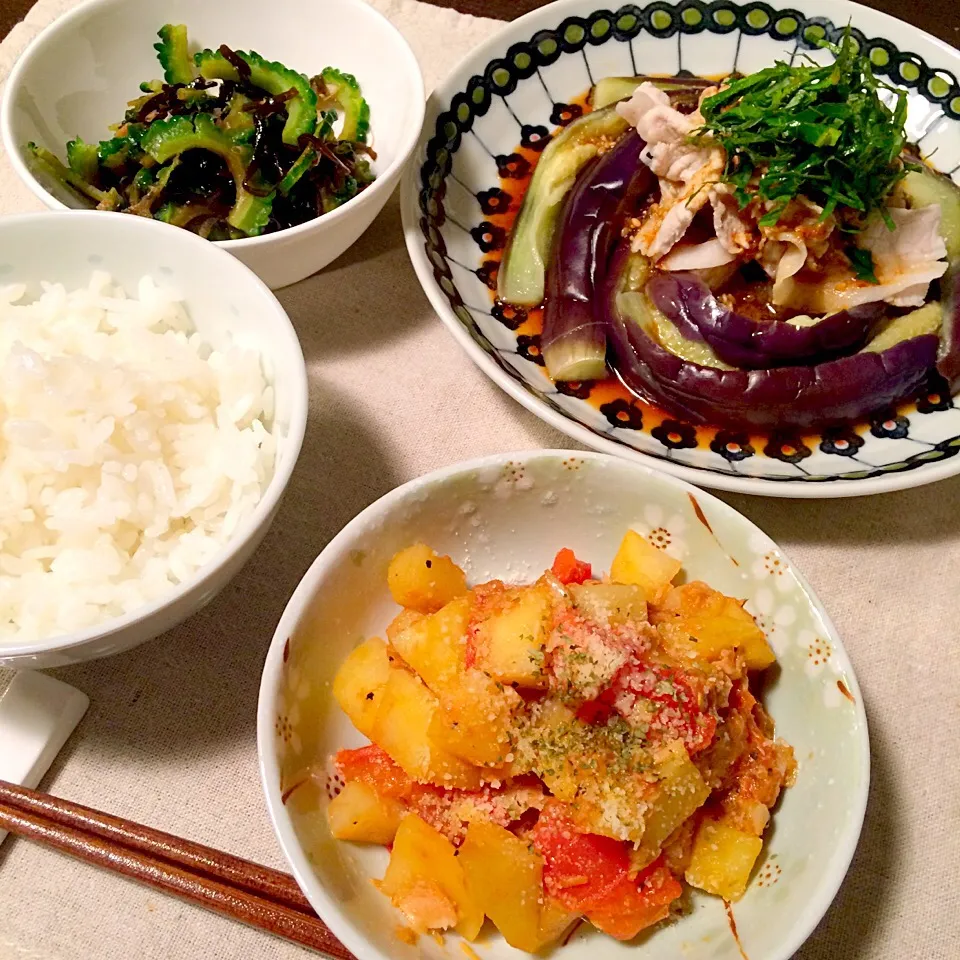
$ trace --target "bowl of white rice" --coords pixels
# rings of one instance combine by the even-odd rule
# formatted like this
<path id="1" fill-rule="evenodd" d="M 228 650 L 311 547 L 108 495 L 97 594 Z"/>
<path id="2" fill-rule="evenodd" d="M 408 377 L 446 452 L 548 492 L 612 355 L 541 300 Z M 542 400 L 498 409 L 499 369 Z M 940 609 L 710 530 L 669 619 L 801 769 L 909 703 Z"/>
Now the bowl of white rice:
<path id="1" fill-rule="evenodd" d="M 170 629 L 209 601 L 247 561 L 272 522 L 301 449 L 307 412 L 307 375 L 301 348 L 291 322 L 270 290 L 235 258 L 197 237 L 149 220 L 99 211 L 21 215 L 0 220 L 0 666 L 51 667 L 121 652 Z"/>

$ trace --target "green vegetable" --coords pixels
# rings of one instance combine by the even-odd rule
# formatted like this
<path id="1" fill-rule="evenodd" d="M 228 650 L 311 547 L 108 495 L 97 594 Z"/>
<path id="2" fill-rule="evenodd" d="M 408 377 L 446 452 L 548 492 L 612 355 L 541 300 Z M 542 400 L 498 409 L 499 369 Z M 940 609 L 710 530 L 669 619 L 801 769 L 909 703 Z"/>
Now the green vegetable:
<path id="1" fill-rule="evenodd" d="M 878 209 L 893 228 L 884 202 L 893 187 L 905 176 L 906 169 L 900 158 L 905 145 L 906 93 L 876 80 L 868 57 L 860 55 L 849 30 L 839 47 L 825 43 L 836 55 L 836 62 L 828 66 L 791 66 L 782 62 L 734 82 L 703 102 L 704 132 L 710 132 L 728 153 L 724 179 L 735 186 L 741 207 L 757 197 L 774 203 L 771 213 L 759 222 L 767 227 L 776 224 L 791 198 L 803 195 L 823 205 L 825 218 L 839 207 L 854 211 L 861 219 Z M 893 111 L 880 98 L 879 91 L 888 91 L 897 99 Z"/>
<path id="2" fill-rule="evenodd" d="M 132 206 L 137 205 L 147 191 L 151 188 L 155 181 L 156 175 L 154 168 L 149 168 L 141 167 L 134 176 L 132 181 L 127 191 L 127 196 Z"/>
<path id="3" fill-rule="evenodd" d="M 137 189 L 142 191 L 150 188 L 156 180 L 156 176 L 155 169 L 143 167 L 138 171 L 133 180 L 133 184 Z"/>
<path id="4" fill-rule="evenodd" d="M 359 191 L 358 181 L 353 176 L 346 176 L 341 187 L 337 189 L 324 189 L 321 198 L 322 212 L 327 213 L 339 207 L 357 195 Z"/>
<path id="5" fill-rule="evenodd" d="M 157 52 L 166 79 L 140 82 L 138 96 L 129 102 L 122 120 L 108 127 L 108 137 L 94 146 L 77 137 L 66 145 L 66 163 L 34 143 L 24 147 L 38 169 L 102 209 L 119 210 L 177 225 L 211 240 L 241 239 L 300 224 L 349 200 L 375 178 L 360 143 L 368 134 L 369 112 L 354 76 L 327 68 L 327 82 L 314 78 L 330 102 L 318 111 L 318 96 L 307 77 L 255 53 L 238 53 L 226 46 L 189 55 L 187 28 L 181 24 L 165 24 L 158 32 Z M 345 132 L 354 140 L 339 140 L 333 133 L 341 113 Z M 181 158 L 193 150 L 207 151 L 191 157 L 202 162 L 181 164 Z M 210 164 L 210 152 L 221 159 Z"/>
<path id="6" fill-rule="evenodd" d="M 227 219 L 229 224 L 249 236 L 258 236 L 268 224 L 272 207 L 272 196 L 258 197 L 248 192 L 244 187 L 246 172 L 252 158 L 252 151 L 249 146 L 236 143 L 218 127 L 213 115 L 201 113 L 192 117 L 180 116 L 153 122 L 140 144 L 146 152 L 161 164 L 191 149 L 204 149 L 217 154 L 223 158 L 235 183 L 236 199 Z"/>
<path id="7" fill-rule="evenodd" d="M 306 77 L 277 62 L 267 61 L 255 52 L 239 52 L 235 54 L 248 65 L 250 72 L 249 82 L 274 96 L 285 93 L 293 88 L 297 95 L 287 102 L 287 117 L 282 136 L 283 142 L 289 145 L 297 145 L 300 135 L 314 133 L 317 120 L 317 96 Z M 205 50 L 196 54 L 195 61 L 201 76 L 207 79 L 231 80 L 238 81 L 240 76 L 236 67 L 219 51 Z"/>
<path id="8" fill-rule="evenodd" d="M 319 74 L 319 79 L 330 100 L 336 103 L 343 112 L 343 124 L 338 139 L 357 142 L 366 143 L 370 125 L 370 113 L 368 104 L 362 96 L 360 87 L 355 77 L 351 74 L 340 71 L 332 67 L 327 67 Z"/>
<path id="9" fill-rule="evenodd" d="M 73 170 L 65 166 L 52 152 L 31 142 L 25 145 L 37 164 L 55 179 L 84 196 L 96 202 L 99 209 L 116 210 L 121 206 L 121 198 L 116 189 L 101 190 L 90 183 Z"/>
<path id="10" fill-rule="evenodd" d="M 211 98 L 210 94 L 207 90 L 190 87 L 179 87 L 176 91 L 176 96 L 178 100 L 184 103 L 189 107 L 199 107 L 202 109 L 207 106 Z"/>
<path id="11" fill-rule="evenodd" d="M 319 158 L 317 151 L 311 146 L 307 146 L 287 172 L 278 186 L 278 190 L 283 196 L 287 195 L 307 172 L 315 166 Z"/>
<path id="12" fill-rule="evenodd" d="M 167 83 L 174 84 L 178 83 L 185 84 L 194 80 L 194 70 L 188 50 L 187 29 L 183 24 L 166 24 L 157 32 L 161 42 L 154 45 L 160 63 L 164 70 L 164 76 Z"/>
<path id="13" fill-rule="evenodd" d="M 137 199 L 129 208 L 127 212 L 137 215 L 149 217 L 153 215 L 153 206 L 158 202 L 166 188 L 168 181 L 180 163 L 180 157 L 176 155 L 170 163 L 158 169 L 153 180 L 144 194 Z"/>
<path id="14" fill-rule="evenodd" d="M 167 223 L 173 224 L 178 209 L 177 205 L 169 201 L 161 207 L 154 215 L 154 219 Z"/>
<path id="15" fill-rule="evenodd" d="M 612 106 L 588 114 L 573 122 L 552 140 L 543 152 L 527 190 L 500 267 L 498 279 L 498 296 L 511 304 L 533 306 L 543 302 L 546 270 L 552 249 L 554 235 L 562 204 L 582 169 L 599 153 L 600 144 L 620 137 L 628 127 L 627 121 L 620 117 Z"/>
<path id="16" fill-rule="evenodd" d="M 871 251 L 850 245 L 844 251 L 850 262 L 858 279 L 874 284 L 879 284 Z"/>
<path id="17" fill-rule="evenodd" d="M 184 227 L 191 221 L 199 217 L 217 217 L 216 211 L 201 201 L 189 201 L 185 203 L 166 202 L 154 215 L 154 219 L 180 227 Z"/>
<path id="18" fill-rule="evenodd" d="M 237 143 L 245 143 L 253 137 L 255 130 L 255 126 L 252 113 L 244 109 L 251 101 L 249 97 L 240 92 L 235 92 L 231 97 L 226 114 L 219 119 L 220 127 L 225 132 Z"/>
<path id="19" fill-rule="evenodd" d="M 118 172 L 129 162 L 137 162 L 143 152 L 138 141 L 146 128 L 144 127 L 133 135 L 119 136 L 100 142 L 97 149 L 100 165 L 114 172 Z"/>
<path id="20" fill-rule="evenodd" d="M 78 137 L 66 143 L 66 151 L 69 168 L 86 181 L 94 181 L 97 175 L 99 164 L 98 149 L 96 145 L 86 143 Z"/>

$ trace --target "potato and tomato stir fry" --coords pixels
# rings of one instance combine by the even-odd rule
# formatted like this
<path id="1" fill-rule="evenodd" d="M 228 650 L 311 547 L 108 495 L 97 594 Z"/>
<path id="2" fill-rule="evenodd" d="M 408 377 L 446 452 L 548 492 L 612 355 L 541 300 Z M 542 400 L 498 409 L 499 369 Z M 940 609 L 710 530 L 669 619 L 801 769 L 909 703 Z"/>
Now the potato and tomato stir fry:
<path id="1" fill-rule="evenodd" d="M 488 917 L 511 945 L 531 953 L 555 943 L 578 917 L 619 940 L 629 940 L 678 909 L 685 883 L 734 902 L 744 894 L 773 806 L 795 772 L 793 750 L 773 735 L 773 724 L 749 689 L 750 673 L 767 669 L 776 659 L 765 637 L 741 603 L 697 581 L 674 586 L 682 565 L 633 531 L 626 533 L 607 578 L 595 578 L 589 564 L 561 549 L 552 568 L 530 586 L 491 581 L 469 589 L 462 569 L 421 543 L 396 554 L 387 571 L 390 591 L 402 608 L 385 633 L 355 648 L 335 677 L 334 696 L 370 746 L 339 751 L 334 760 L 345 785 L 327 809 L 335 838 L 391 846 L 390 866 L 378 884 L 416 932 L 454 930 L 472 941 Z"/>

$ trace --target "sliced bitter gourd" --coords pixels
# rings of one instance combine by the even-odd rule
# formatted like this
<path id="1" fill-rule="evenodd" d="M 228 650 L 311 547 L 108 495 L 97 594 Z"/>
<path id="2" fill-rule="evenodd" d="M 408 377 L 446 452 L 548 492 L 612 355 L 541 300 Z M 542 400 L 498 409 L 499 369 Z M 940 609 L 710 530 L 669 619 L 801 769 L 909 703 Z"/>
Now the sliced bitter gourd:
<path id="1" fill-rule="evenodd" d="M 327 66 L 320 74 L 320 78 L 330 100 L 336 103 L 343 112 L 343 123 L 338 139 L 366 143 L 370 125 L 370 109 L 363 96 L 358 82 L 354 75 Z"/>
<path id="2" fill-rule="evenodd" d="M 244 186 L 246 171 L 252 157 L 250 146 L 236 143 L 217 126 L 214 118 L 208 114 L 198 114 L 192 117 L 182 116 L 154 122 L 142 140 L 142 149 L 161 164 L 191 149 L 204 149 L 217 154 L 223 158 L 235 183 L 236 199 L 228 217 L 228 223 L 248 236 L 256 236 L 262 233 L 269 221 L 272 208 L 272 195 L 262 197 L 249 193 Z"/>
<path id="3" fill-rule="evenodd" d="M 188 50 L 187 27 L 182 24 L 166 24 L 157 32 L 161 42 L 154 45 L 160 63 L 164 70 L 164 76 L 167 83 L 188 83 L 194 79 L 194 70 Z"/>
<path id="4" fill-rule="evenodd" d="M 287 117 L 282 136 L 283 142 L 289 145 L 297 145 L 300 135 L 314 133 L 317 120 L 317 96 L 306 77 L 278 62 L 267 61 L 255 52 L 237 52 L 237 56 L 249 66 L 249 83 L 275 96 L 293 89 L 297 94 L 286 103 Z M 239 81 L 241 77 L 236 67 L 219 51 L 205 50 L 195 55 L 195 62 L 202 78 Z"/>

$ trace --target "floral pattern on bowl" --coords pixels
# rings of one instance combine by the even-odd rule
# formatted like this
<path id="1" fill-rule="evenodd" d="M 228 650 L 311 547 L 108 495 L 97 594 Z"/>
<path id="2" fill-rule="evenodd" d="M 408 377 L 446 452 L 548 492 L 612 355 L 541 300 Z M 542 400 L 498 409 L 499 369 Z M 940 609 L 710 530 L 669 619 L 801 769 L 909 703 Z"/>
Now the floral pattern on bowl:
<path id="1" fill-rule="evenodd" d="M 599 9 L 577 0 L 551 5 L 505 29 L 502 41 L 476 53 L 432 96 L 416 169 L 410 170 L 405 184 L 404 215 L 408 246 L 422 284 L 440 315 L 474 359 L 501 387 L 542 418 L 588 446 L 647 462 L 693 482 L 722 489 L 789 497 L 854 496 L 914 486 L 960 472 L 960 414 L 944 381 L 933 371 L 924 389 L 895 409 L 879 411 L 867 422 L 810 435 L 786 433 L 764 436 L 685 423 L 632 396 L 620 383 L 555 384 L 547 377 L 540 352 L 540 313 L 493 303 L 498 262 L 512 217 L 506 210 L 553 131 L 580 115 L 582 95 L 597 78 L 611 75 L 696 73 L 709 76 L 758 70 L 778 59 L 792 62 L 802 56 L 828 63 L 832 55 L 817 45 L 822 40 L 839 41 L 849 19 L 878 76 L 909 91 L 908 134 L 941 169 L 960 181 L 960 56 L 914 28 L 844 0 L 808 0 L 797 9 L 756 2 L 681 0 Z"/>

